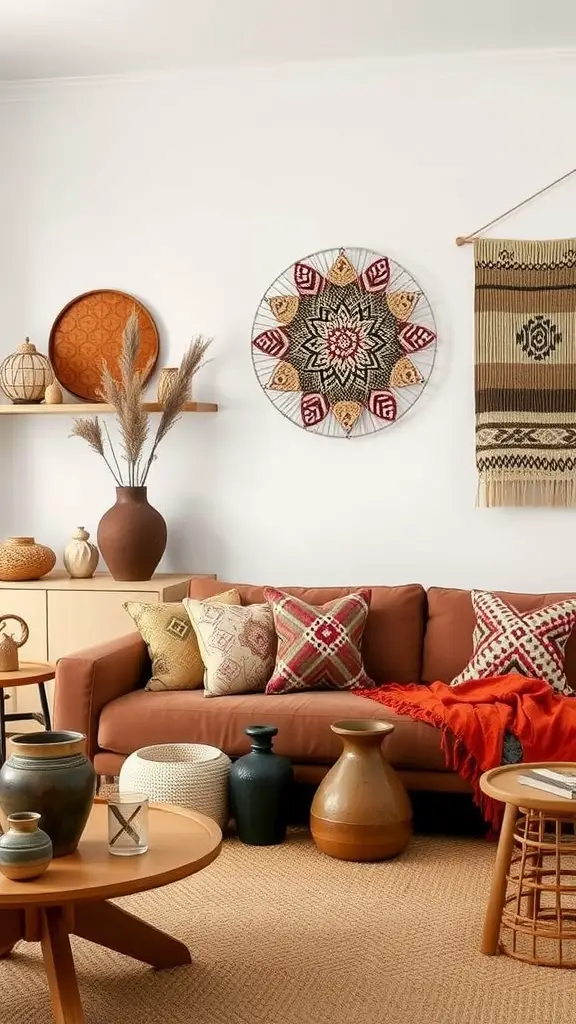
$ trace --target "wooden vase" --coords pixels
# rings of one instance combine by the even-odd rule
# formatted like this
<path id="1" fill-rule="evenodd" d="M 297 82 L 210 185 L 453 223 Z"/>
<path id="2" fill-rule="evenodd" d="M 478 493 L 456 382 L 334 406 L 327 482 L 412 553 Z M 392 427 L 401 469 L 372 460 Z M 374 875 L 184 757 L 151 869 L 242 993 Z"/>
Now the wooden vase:
<path id="1" fill-rule="evenodd" d="M 404 850 L 412 834 L 412 813 L 409 798 L 401 781 L 382 755 L 382 739 L 394 730 L 394 724 L 372 720 L 348 720 L 334 723 L 330 729 L 342 738 L 343 750 L 338 761 L 326 775 L 315 794 L 311 809 L 310 827 L 315 843 L 321 851 L 336 858 L 355 861 L 377 861 L 395 856 Z"/>
<path id="2" fill-rule="evenodd" d="M 99 549 L 113 578 L 118 581 L 146 581 L 151 579 L 164 553 L 167 540 L 167 526 L 161 514 L 147 502 L 147 487 L 116 487 L 117 501 L 104 515 L 98 525 L 97 540 Z"/>

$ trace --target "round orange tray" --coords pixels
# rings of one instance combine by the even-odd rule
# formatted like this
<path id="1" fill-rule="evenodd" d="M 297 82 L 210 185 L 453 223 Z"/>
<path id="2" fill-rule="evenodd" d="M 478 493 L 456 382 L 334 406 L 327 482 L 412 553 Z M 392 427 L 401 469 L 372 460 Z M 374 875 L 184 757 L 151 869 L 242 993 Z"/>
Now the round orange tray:
<path id="1" fill-rule="evenodd" d="M 67 304 L 58 315 L 52 327 L 49 342 L 49 356 L 56 376 L 60 384 L 73 395 L 90 402 L 103 402 L 100 393 L 102 364 L 105 359 L 113 375 L 117 376 L 124 326 L 135 307 L 138 315 L 140 330 L 140 345 L 136 368 L 142 370 L 148 367 L 147 380 L 151 374 L 159 353 L 159 339 L 157 327 L 149 311 L 133 296 L 116 290 L 103 289 L 83 293 Z"/>

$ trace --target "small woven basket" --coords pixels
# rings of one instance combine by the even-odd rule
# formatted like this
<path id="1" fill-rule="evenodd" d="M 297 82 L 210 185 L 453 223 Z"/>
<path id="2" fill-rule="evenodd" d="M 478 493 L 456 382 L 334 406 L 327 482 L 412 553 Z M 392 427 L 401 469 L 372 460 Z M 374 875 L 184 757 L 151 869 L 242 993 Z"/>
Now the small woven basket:
<path id="1" fill-rule="evenodd" d="M 129 755 L 121 769 L 119 779 L 119 790 L 143 792 L 153 801 L 186 807 L 201 812 L 214 820 L 223 828 L 228 822 L 228 778 L 231 762 L 229 757 L 216 747 L 202 744 L 163 744 L 142 748 Z"/>

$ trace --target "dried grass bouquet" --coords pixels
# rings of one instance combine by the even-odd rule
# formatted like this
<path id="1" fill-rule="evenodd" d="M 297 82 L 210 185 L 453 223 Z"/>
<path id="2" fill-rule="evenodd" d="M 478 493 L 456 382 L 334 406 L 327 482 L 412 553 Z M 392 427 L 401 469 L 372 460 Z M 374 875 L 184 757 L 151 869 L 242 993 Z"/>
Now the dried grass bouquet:
<path id="1" fill-rule="evenodd" d="M 159 444 L 179 418 L 186 403 L 190 400 L 193 378 L 198 369 L 203 365 L 206 352 L 213 340 L 197 336 L 190 344 L 183 357 L 173 385 L 165 400 L 156 432 L 150 445 L 148 441 L 150 430 L 149 415 L 144 408 L 144 388 L 149 366 L 142 370 L 136 369 L 140 338 L 137 312 L 133 310 L 124 329 L 119 364 L 120 380 L 116 380 L 105 361 L 103 367 L 100 394 L 104 401 L 113 406 L 118 418 L 121 440 L 121 460 L 126 464 L 124 473 L 106 425 L 103 432 L 98 416 L 75 419 L 71 435 L 83 438 L 104 460 L 118 486 L 145 486 Z"/>

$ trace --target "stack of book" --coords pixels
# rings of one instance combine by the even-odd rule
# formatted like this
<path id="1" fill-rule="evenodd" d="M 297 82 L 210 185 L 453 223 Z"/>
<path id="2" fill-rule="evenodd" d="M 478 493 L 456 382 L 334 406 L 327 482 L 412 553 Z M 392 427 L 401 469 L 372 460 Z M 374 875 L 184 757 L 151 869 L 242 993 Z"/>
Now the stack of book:
<path id="1" fill-rule="evenodd" d="M 554 795 L 568 799 L 576 799 L 576 765 L 573 769 L 556 770 L 545 768 L 536 768 L 529 770 L 518 778 L 519 783 L 530 787 L 539 789 Z"/>

